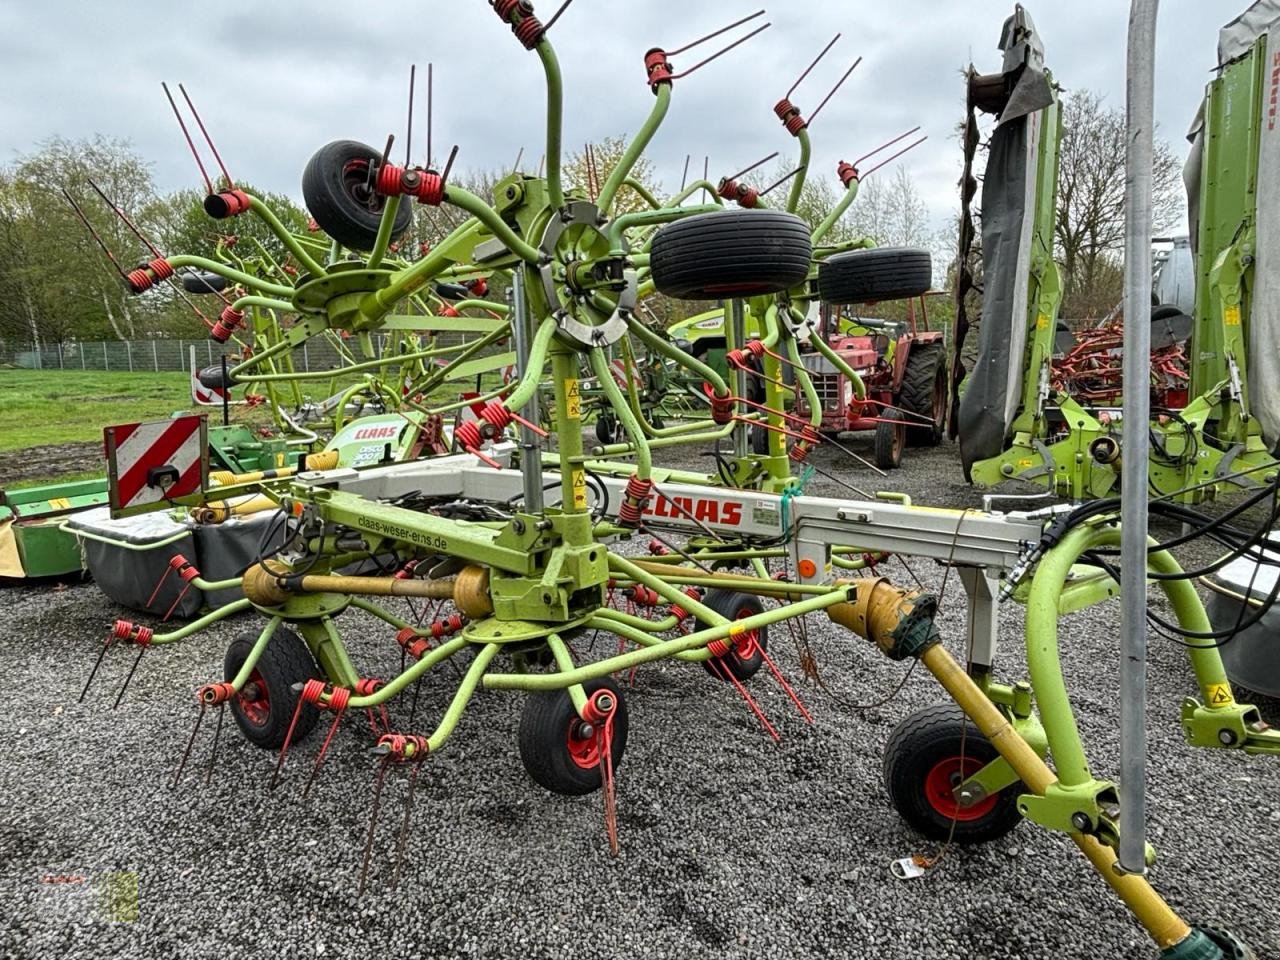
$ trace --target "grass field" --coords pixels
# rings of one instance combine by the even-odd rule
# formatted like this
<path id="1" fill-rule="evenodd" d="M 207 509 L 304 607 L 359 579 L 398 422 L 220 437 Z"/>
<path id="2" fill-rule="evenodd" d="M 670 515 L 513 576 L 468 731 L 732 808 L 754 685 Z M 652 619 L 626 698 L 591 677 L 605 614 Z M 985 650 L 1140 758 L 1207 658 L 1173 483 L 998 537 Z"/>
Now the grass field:
<path id="1" fill-rule="evenodd" d="M 191 406 L 187 374 L 181 372 L 141 373 L 35 371 L 6 369 L 0 371 L 0 452 L 20 450 L 37 446 L 101 440 L 103 425 L 161 418 Z"/>

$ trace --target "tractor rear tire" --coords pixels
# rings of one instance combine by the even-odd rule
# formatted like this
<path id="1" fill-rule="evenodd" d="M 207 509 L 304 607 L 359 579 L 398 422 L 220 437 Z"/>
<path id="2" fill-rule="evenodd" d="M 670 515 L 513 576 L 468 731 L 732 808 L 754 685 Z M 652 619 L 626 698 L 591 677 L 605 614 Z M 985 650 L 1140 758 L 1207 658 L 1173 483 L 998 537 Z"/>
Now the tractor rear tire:
<path id="1" fill-rule="evenodd" d="M 809 226 L 797 216 L 780 211 L 743 209 L 690 216 L 665 226 L 652 238 L 650 268 L 657 291 L 680 300 L 709 300 L 749 297 L 779 293 L 804 282 L 808 275 L 812 253 Z"/>
<path id="2" fill-rule="evenodd" d="M 317 675 L 317 667 L 308 647 L 297 633 L 282 627 L 272 635 L 245 686 L 229 703 L 234 719 L 248 741 L 263 749 L 278 749 L 282 746 L 302 693 L 293 689 L 294 685 L 304 683 Z M 224 663 L 224 679 L 229 682 L 237 675 L 259 636 L 251 632 L 239 635 L 228 648 Z M 304 703 L 298 712 L 292 742 L 296 743 L 304 738 L 316 724 L 320 713 L 314 705 Z"/>
<path id="3" fill-rule="evenodd" d="M 834 255 L 820 265 L 817 282 L 820 299 L 827 304 L 841 305 L 905 299 L 925 294 L 932 287 L 932 265 L 929 250 L 916 248 L 873 248 Z"/>
<path id="4" fill-rule="evenodd" d="M 945 429 L 947 401 L 946 351 L 942 343 L 912 344 L 904 372 L 897 405 L 909 413 L 932 420 L 932 427 L 914 422 L 906 428 L 908 443 L 921 446 L 935 446 L 940 443 Z"/>
<path id="5" fill-rule="evenodd" d="M 306 207 L 321 229 L 331 238 L 350 250 L 370 250 L 374 245 L 387 199 L 366 186 L 369 167 L 382 156 L 376 149 L 356 141 L 342 140 L 326 144 L 313 155 L 303 172 L 302 187 Z M 391 237 L 393 241 L 405 233 L 412 224 L 413 213 L 411 199 L 402 198 L 396 213 Z"/>
<path id="6" fill-rule="evenodd" d="M 704 668 L 716 678 L 728 682 L 730 677 L 740 682 L 748 680 L 758 672 L 764 661 L 763 651 L 768 651 L 768 631 L 766 626 L 756 630 L 755 645 L 748 657 L 741 656 L 736 645 L 722 657 L 714 657 L 703 662 Z M 703 604 L 731 621 L 738 620 L 764 612 L 763 604 L 759 597 L 736 591 L 714 588 L 708 590 L 702 601 Z"/>
<path id="7" fill-rule="evenodd" d="M 1022 819 L 1016 804 L 1023 785 L 1016 783 L 967 807 L 961 807 L 952 794 L 953 787 L 997 757 L 997 751 L 954 704 L 938 704 L 913 712 L 895 728 L 885 745 L 883 757 L 884 781 L 891 803 L 911 828 L 934 841 L 952 840 L 959 844 L 978 844 L 998 839 L 1013 830 Z"/>
<path id="8" fill-rule="evenodd" d="M 599 790 L 603 781 L 599 758 L 600 751 L 591 735 L 583 736 L 588 727 L 578 714 L 566 689 L 550 691 L 535 691 L 528 695 L 520 718 L 518 738 L 521 760 L 532 779 L 551 792 L 572 796 L 580 796 Z M 588 697 L 601 688 L 609 690 L 616 700 L 610 753 L 614 771 L 618 769 L 625 750 L 628 726 L 628 709 L 619 687 L 611 678 L 597 678 L 582 685 Z"/>
<path id="9" fill-rule="evenodd" d="M 906 428 L 905 419 L 900 411 L 893 408 L 886 408 L 882 412 L 876 426 L 874 440 L 874 459 L 876 466 L 883 470 L 900 468 L 906 440 Z"/>

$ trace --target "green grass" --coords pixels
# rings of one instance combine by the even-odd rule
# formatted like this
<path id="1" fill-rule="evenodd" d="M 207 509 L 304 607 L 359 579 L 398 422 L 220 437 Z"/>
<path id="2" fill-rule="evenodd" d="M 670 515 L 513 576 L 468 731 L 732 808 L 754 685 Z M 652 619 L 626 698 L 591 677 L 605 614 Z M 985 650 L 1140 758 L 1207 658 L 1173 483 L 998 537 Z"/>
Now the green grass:
<path id="1" fill-rule="evenodd" d="M 0 369 L 0 452 L 19 450 L 35 446 L 100 440 L 105 425 L 166 418 L 173 412 L 191 407 L 188 375 L 182 372 L 142 373 L 36 371 Z"/>

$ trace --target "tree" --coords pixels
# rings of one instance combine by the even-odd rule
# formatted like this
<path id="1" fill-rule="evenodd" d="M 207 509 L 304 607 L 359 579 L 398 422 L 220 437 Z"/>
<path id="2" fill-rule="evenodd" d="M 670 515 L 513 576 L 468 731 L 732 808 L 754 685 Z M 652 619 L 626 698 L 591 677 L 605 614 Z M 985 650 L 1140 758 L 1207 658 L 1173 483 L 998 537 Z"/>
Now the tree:
<path id="1" fill-rule="evenodd" d="M 626 136 L 606 136 L 583 150 L 569 153 L 562 160 L 562 179 L 565 190 L 577 190 L 594 199 L 598 196 L 601 189 L 620 160 L 628 145 Z M 636 189 L 625 185 L 615 194 L 611 216 L 648 209 L 650 205 Z M 642 156 L 631 169 L 629 179 L 639 184 L 661 202 L 661 186 L 655 179 L 652 163 Z"/>
<path id="2" fill-rule="evenodd" d="M 1055 233 L 1057 252 L 1065 277 L 1064 315 L 1070 317 L 1094 316 L 1106 312 L 1121 293 L 1117 281 L 1125 234 L 1124 212 L 1126 139 L 1124 114 L 1120 108 L 1106 106 L 1099 92 L 1078 91 L 1064 101 Z M 1176 225 L 1182 216 L 1184 201 L 1179 162 L 1167 143 L 1156 138 L 1153 177 L 1153 226 L 1158 233 Z"/>

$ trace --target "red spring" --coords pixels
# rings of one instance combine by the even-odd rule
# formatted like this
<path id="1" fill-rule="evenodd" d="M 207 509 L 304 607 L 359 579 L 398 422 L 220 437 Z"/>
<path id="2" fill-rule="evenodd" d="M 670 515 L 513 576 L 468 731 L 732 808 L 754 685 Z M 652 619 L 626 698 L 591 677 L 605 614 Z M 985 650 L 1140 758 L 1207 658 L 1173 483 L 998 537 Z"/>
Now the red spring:
<path id="1" fill-rule="evenodd" d="M 291 264 L 284 264 L 281 268 L 286 275 L 292 277 L 296 277 L 298 274 L 298 269 Z"/>
<path id="2" fill-rule="evenodd" d="M 394 579 L 405 580 L 413 578 L 419 561 L 412 560 L 405 563 L 393 576 Z"/>
<path id="3" fill-rule="evenodd" d="M 670 84 L 673 78 L 673 69 L 668 59 L 665 51 L 659 48 L 653 48 L 646 53 L 644 60 L 649 85 L 656 95 L 658 85 L 665 83 Z"/>
<path id="4" fill-rule="evenodd" d="M 354 691 L 356 696 L 370 696 L 385 685 L 384 680 L 373 678 L 359 678 L 355 685 Z"/>
<path id="5" fill-rule="evenodd" d="M 396 634 L 396 640 L 408 654 L 416 660 L 420 658 L 432 648 L 429 641 L 422 637 L 412 628 L 403 628 Z"/>
<path id="6" fill-rule="evenodd" d="M 532 13 L 532 4 L 526 0 L 493 0 L 492 5 L 495 12 L 503 21 L 508 21 L 512 13 L 518 10 L 524 17 Z"/>
<path id="7" fill-rule="evenodd" d="M 236 695 L 236 690 L 233 684 L 229 682 L 203 684 L 197 691 L 197 698 L 204 706 L 214 706 L 228 701 Z"/>
<path id="8" fill-rule="evenodd" d="M 320 227 L 317 221 L 313 218 L 309 218 L 307 224 L 307 230 L 310 232 L 320 232 Z"/>
<path id="9" fill-rule="evenodd" d="M 388 733 L 381 736 L 376 746 L 386 751 L 386 755 L 397 762 L 408 760 L 418 760 L 426 756 L 429 752 L 429 744 L 427 738 L 419 735 L 412 735 L 392 734 Z"/>
<path id="10" fill-rule="evenodd" d="M 739 206 L 746 209 L 753 209 L 758 205 L 759 197 L 759 192 L 754 188 L 744 185 L 740 185 L 735 199 Z"/>
<path id="11" fill-rule="evenodd" d="M 229 304 L 223 308 L 218 321 L 211 329 L 210 333 L 211 339 L 219 343 L 225 343 L 236 331 L 242 327 L 245 315 L 243 311 L 238 310 Z"/>
<path id="12" fill-rule="evenodd" d="M 789 455 L 789 459 L 796 464 L 801 464 L 806 462 L 811 451 L 811 447 L 808 441 L 800 441 L 790 448 Z"/>
<path id="13" fill-rule="evenodd" d="M 740 368 L 744 366 L 746 362 L 746 357 L 743 350 L 739 349 L 735 349 L 726 353 L 725 359 L 731 366 Z"/>
<path id="14" fill-rule="evenodd" d="M 374 186 L 376 192 L 381 195 L 388 196 L 399 196 L 404 192 L 402 188 L 402 178 L 405 173 L 405 168 L 391 163 L 384 163 L 379 167 Z"/>
<path id="15" fill-rule="evenodd" d="M 746 343 L 743 349 L 750 353 L 755 357 L 759 358 L 767 353 L 768 349 L 762 341 L 758 340 L 751 340 Z"/>
<path id="16" fill-rule="evenodd" d="M 301 702 L 305 702 L 313 704 L 318 704 L 326 686 L 323 680 L 312 678 L 306 681 L 300 698 Z"/>
<path id="17" fill-rule="evenodd" d="M 116 620 L 113 629 L 113 637 L 118 640 L 133 642 L 140 646 L 146 646 L 150 644 L 154 635 L 153 631 L 150 627 L 140 626 L 128 620 Z"/>
<path id="18" fill-rule="evenodd" d="M 174 272 L 173 268 L 166 259 L 158 257 L 148 262 L 146 266 L 152 273 L 155 277 L 157 281 L 162 281 L 172 276 Z"/>
<path id="19" fill-rule="evenodd" d="M 489 286 L 486 278 L 480 277 L 465 284 L 475 297 L 485 297 L 489 291 Z"/>
<path id="20" fill-rule="evenodd" d="M 175 555 L 169 563 L 170 568 L 177 572 L 181 579 L 185 581 L 190 582 L 200 577 L 200 572 L 196 567 L 180 555 Z"/>
<path id="21" fill-rule="evenodd" d="M 154 284 L 154 280 L 148 271 L 142 266 L 127 273 L 125 278 L 131 292 L 135 294 L 139 294 L 151 288 Z"/>
<path id="22" fill-rule="evenodd" d="M 433 206 L 438 206 L 444 201 L 445 183 L 442 177 L 434 171 L 409 171 L 405 178 L 406 193 L 411 193 L 422 203 Z"/>
<path id="23" fill-rule="evenodd" d="M 717 192 L 722 199 L 731 201 L 736 199 L 739 187 L 737 181 L 722 178 L 719 182 Z"/>
<path id="24" fill-rule="evenodd" d="M 455 318 L 461 315 L 459 311 L 451 305 L 447 305 L 440 310 L 438 315 L 442 317 Z"/>
<path id="25" fill-rule="evenodd" d="M 652 481 L 647 479 L 643 480 L 634 475 L 629 480 L 624 494 L 624 498 L 619 510 L 618 518 L 620 525 L 628 527 L 638 527 L 641 522 L 641 518 L 648 505 L 652 490 Z"/>
<path id="26" fill-rule="evenodd" d="M 691 616 L 690 612 L 680 605 L 674 604 L 670 607 L 670 614 L 675 617 L 678 622 L 682 622 Z M 689 587 L 684 590 L 685 595 L 694 600 L 701 600 L 701 592 L 695 587 Z"/>
<path id="27" fill-rule="evenodd" d="M 651 555 L 662 556 L 669 554 L 670 552 L 666 546 L 656 539 L 651 539 L 648 545 L 648 549 Z"/>
<path id="28" fill-rule="evenodd" d="M 433 638 L 438 639 L 455 634 L 466 625 L 468 619 L 456 613 L 447 617 L 434 621 L 430 627 Z"/>
<path id="29" fill-rule="evenodd" d="M 798 136 L 799 132 L 807 127 L 807 122 L 801 114 L 798 108 L 787 98 L 783 98 L 774 107 L 775 113 L 792 136 Z"/>
<path id="30" fill-rule="evenodd" d="M 500 431 L 510 424 L 513 418 L 512 414 L 501 402 L 491 401 L 480 411 L 480 418 Z"/>
<path id="31" fill-rule="evenodd" d="M 649 607 L 656 607 L 660 602 L 660 598 L 656 591 L 638 584 L 629 591 L 629 598 L 635 603 L 640 606 Z"/>
<path id="32" fill-rule="evenodd" d="M 205 198 L 204 207 L 207 214 L 214 219 L 224 219 L 236 216 L 245 212 L 250 208 L 250 197 L 243 191 L 234 189 L 213 194 Z"/>
<path id="33" fill-rule="evenodd" d="M 734 397 L 727 395 L 723 397 L 717 396 L 711 396 L 711 413 L 713 422 L 722 425 L 730 423 L 733 418 Z"/>
<path id="34" fill-rule="evenodd" d="M 851 182 L 858 180 L 859 173 L 856 167 L 842 160 L 838 165 L 837 170 L 837 175 L 841 182 L 847 189 Z"/>
<path id="35" fill-rule="evenodd" d="M 479 424 L 474 421 L 466 421 L 458 425 L 454 433 L 455 438 L 462 448 L 468 450 L 474 450 L 479 448 L 483 442 L 483 437 Z"/>
<path id="36" fill-rule="evenodd" d="M 711 652 L 713 656 L 720 658 L 724 657 L 730 652 L 732 648 L 729 642 L 723 639 L 717 639 L 711 641 L 706 645 L 706 649 Z"/>
<path id="37" fill-rule="evenodd" d="M 512 29 L 517 38 L 526 49 L 531 50 L 539 43 L 546 29 L 539 19 L 530 13 L 524 16 L 520 23 Z"/>

